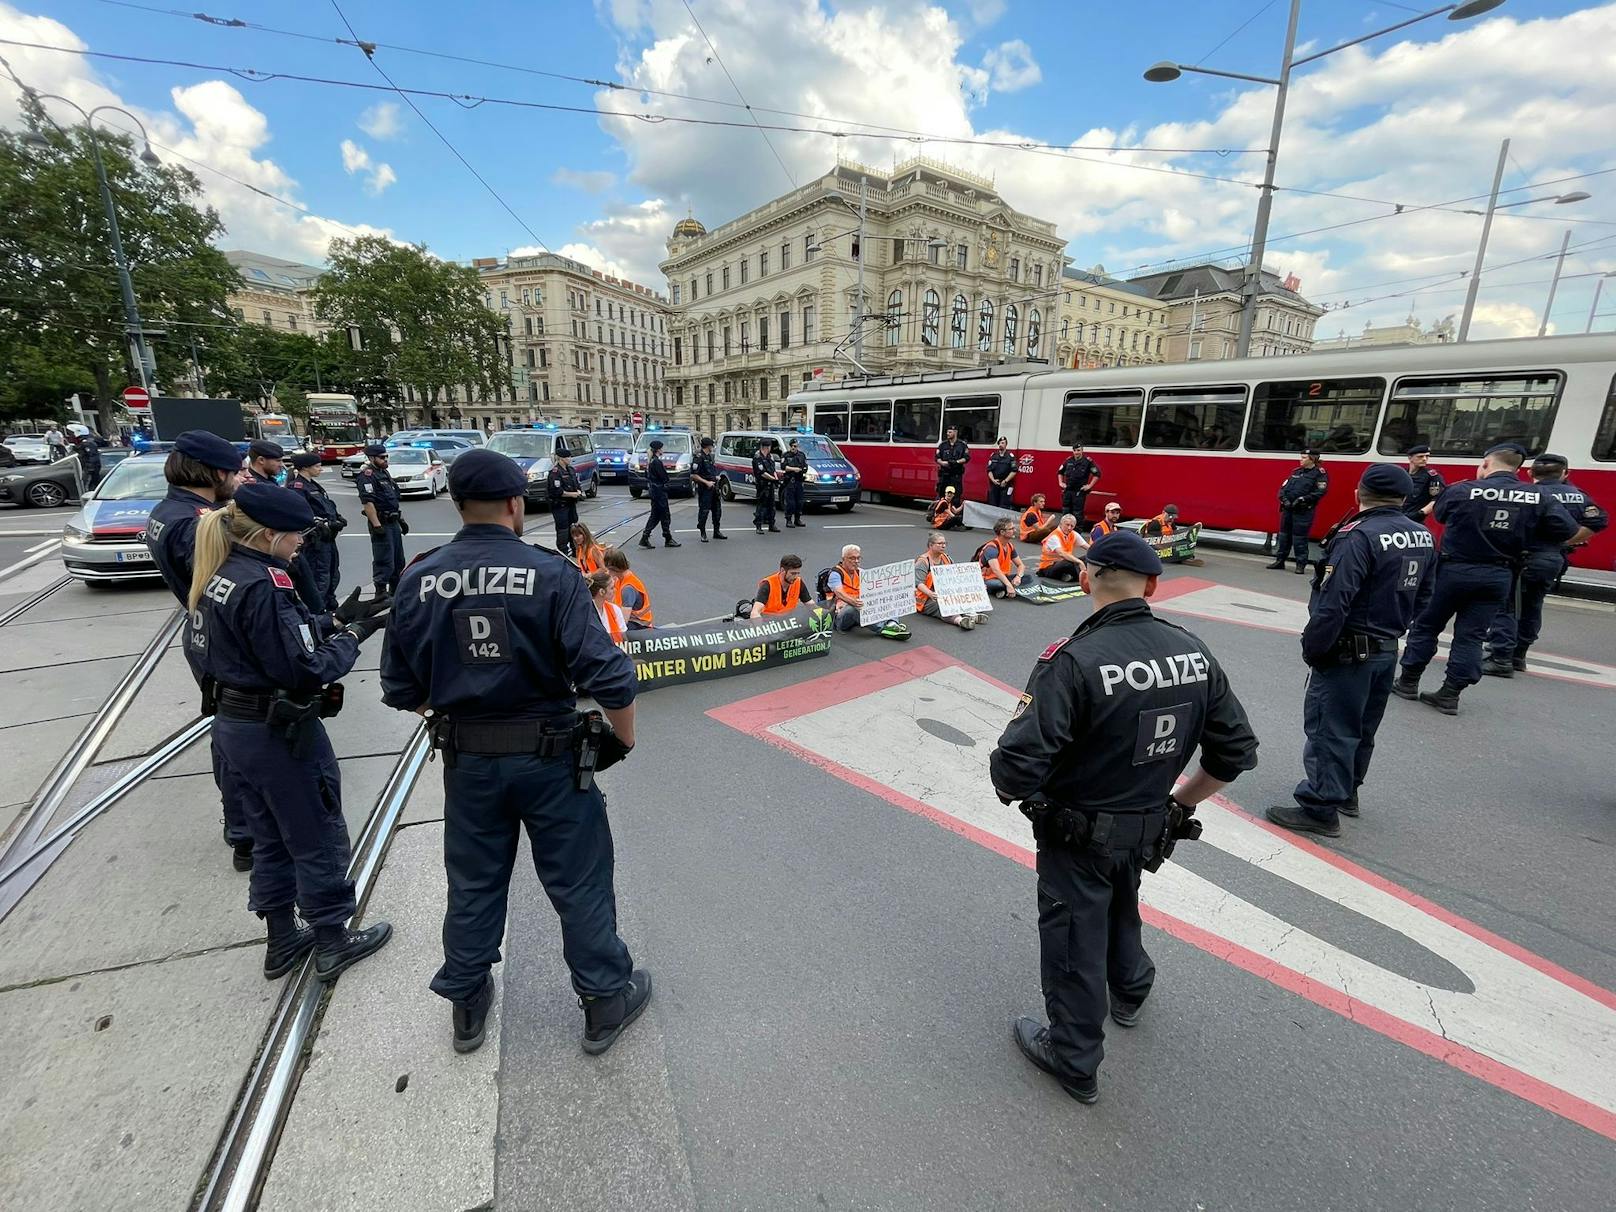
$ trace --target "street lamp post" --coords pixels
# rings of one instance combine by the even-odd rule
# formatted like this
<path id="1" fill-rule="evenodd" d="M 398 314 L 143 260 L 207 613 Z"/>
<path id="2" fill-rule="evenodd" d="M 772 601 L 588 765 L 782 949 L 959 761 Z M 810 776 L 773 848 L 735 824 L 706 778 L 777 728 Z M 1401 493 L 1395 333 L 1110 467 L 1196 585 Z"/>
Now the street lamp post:
<path id="1" fill-rule="evenodd" d="M 1241 319 L 1236 356 L 1248 357 L 1258 301 L 1273 194 L 1275 171 L 1292 70 L 1335 53 L 1443 14 L 1450 20 L 1464 20 L 1498 8 L 1505 0 L 1475 0 L 1443 6 L 1298 59 L 1294 53 L 1302 0 L 1291 0 L 1281 67 L 1277 78 L 1238 73 L 1160 60 L 1144 72 L 1145 80 L 1156 83 L 1172 81 L 1189 72 L 1266 84 L 1276 87 L 1275 105 L 1251 248 L 1243 279 Z"/>
<path id="2" fill-rule="evenodd" d="M 1611 271 L 1601 275 L 1597 281 L 1585 328 L 1585 333 L 1592 333 L 1603 287 L 1605 281 L 1616 276 L 1616 271 Z"/>

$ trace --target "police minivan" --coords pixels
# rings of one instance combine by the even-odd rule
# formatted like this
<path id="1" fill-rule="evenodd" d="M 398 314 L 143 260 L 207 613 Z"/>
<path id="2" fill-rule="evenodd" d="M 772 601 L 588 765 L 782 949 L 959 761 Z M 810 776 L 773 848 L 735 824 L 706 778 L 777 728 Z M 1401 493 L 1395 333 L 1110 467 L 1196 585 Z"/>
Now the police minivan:
<path id="1" fill-rule="evenodd" d="M 635 443 L 629 474 L 630 494 L 637 500 L 645 493 L 647 484 L 646 469 L 650 455 L 650 443 L 655 440 L 662 440 L 661 459 L 669 474 L 669 489 L 672 494 L 690 496 L 693 492 L 691 469 L 696 449 L 696 440 L 688 426 L 653 426 L 641 433 Z"/>
<path id="2" fill-rule="evenodd" d="M 548 476 L 553 464 L 557 443 L 563 444 L 586 498 L 595 498 L 598 490 L 595 453 L 590 431 L 582 428 L 560 427 L 551 424 L 525 428 L 504 429 L 486 440 L 486 448 L 510 456 L 527 475 L 525 499 L 531 505 L 548 507 Z"/>
<path id="3" fill-rule="evenodd" d="M 763 438 L 773 439 L 776 459 L 784 453 L 790 440 L 795 438 L 808 461 L 804 490 L 804 504 L 830 506 L 841 512 L 851 511 L 857 501 L 860 485 L 859 473 L 831 439 L 806 428 L 779 427 L 759 430 L 726 431 L 719 437 L 716 460 L 720 489 L 725 501 L 738 497 L 755 498 L 757 494 L 752 474 L 752 460 Z"/>

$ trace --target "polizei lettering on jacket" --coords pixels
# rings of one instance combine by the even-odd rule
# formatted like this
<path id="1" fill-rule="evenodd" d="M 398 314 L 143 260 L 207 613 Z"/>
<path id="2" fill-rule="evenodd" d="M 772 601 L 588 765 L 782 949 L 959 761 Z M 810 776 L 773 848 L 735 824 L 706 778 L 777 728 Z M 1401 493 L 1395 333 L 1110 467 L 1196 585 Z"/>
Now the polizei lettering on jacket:
<path id="1" fill-rule="evenodd" d="M 1531 504 L 1540 500 L 1540 493 L 1524 489 L 1505 489 L 1478 485 L 1470 489 L 1469 498 L 1505 503 Z"/>
<path id="2" fill-rule="evenodd" d="M 1434 547 L 1434 536 L 1430 531 L 1423 528 L 1417 531 L 1408 532 L 1402 531 L 1385 532 L 1377 535 L 1383 552 L 1394 547 L 1401 549 Z"/>
<path id="3" fill-rule="evenodd" d="M 509 567 L 478 567 L 421 576 L 419 591 L 420 600 L 424 602 L 433 592 L 446 600 L 465 596 L 496 595 L 533 596 L 537 570 L 533 568 Z"/>
<path id="4" fill-rule="evenodd" d="M 1207 657 L 1198 651 L 1140 661 L 1130 661 L 1126 665 L 1102 664 L 1099 668 L 1104 693 L 1108 696 L 1112 695 L 1116 687 L 1125 682 L 1132 689 L 1143 691 L 1154 688 L 1164 688 L 1207 681 L 1209 666 Z"/>

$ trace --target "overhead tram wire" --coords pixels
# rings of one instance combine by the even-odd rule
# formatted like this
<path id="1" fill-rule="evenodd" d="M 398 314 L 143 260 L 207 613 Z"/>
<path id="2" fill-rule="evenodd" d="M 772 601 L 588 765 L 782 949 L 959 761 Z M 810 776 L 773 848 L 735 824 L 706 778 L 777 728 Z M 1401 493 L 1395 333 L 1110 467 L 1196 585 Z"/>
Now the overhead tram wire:
<path id="1" fill-rule="evenodd" d="M 718 64 L 779 165 L 786 176 L 793 190 L 797 188 L 797 180 L 781 156 L 767 132 L 758 121 L 738 84 L 723 61 L 718 49 L 694 12 L 689 0 L 682 0 L 684 8 L 711 51 L 713 58 Z"/>
<path id="2" fill-rule="evenodd" d="M 1193 62 L 1203 64 L 1241 33 L 1271 8 L 1278 0 L 1268 0 L 1263 5 L 1207 52 Z"/>

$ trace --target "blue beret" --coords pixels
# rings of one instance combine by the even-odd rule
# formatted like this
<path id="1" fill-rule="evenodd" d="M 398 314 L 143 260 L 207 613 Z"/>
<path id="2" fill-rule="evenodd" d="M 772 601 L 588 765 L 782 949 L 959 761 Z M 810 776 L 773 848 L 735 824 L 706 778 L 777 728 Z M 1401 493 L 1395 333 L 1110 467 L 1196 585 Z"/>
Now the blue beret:
<path id="1" fill-rule="evenodd" d="M 1104 536 L 1089 547 L 1081 559 L 1091 568 L 1109 567 L 1144 575 L 1160 574 L 1163 566 L 1157 552 L 1137 533 L 1127 530 L 1118 530 Z"/>
<path id="2" fill-rule="evenodd" d="M 666 444 L 660 439 L 654 439 L 649 444 L 649 448 L 652 450 L 661 450 Z"/>
<path id="3" fill-rule="evenodd" d="M 388 453 L 387 447 L 381 443 L 372 443 L 365 446 L 363 453 L 369 457 L 375 457 L 387 455 Z"/>
<path id="4" fill-rule="evenodd" d="M 277 459 L 284 459 L 285 451 L 278 443 L 263 439 L 255 439 L 249 443 L 248 453 L 250 457 Z"/>
<path id="5" fill-rule="evenodd" d="M 1365 470 L 1359 481 L 1359 488 L 1373 496 L 1405 498 L 1413 492 L 1413 481 L 1407 471 L 1400 467 L 1390 464 L 1374 464 Z"/>
<path id="6" fill-rule="evenodd" d="M 1484 453 L 1484 458 L 1497 453 L 1511 452 L 1523 459 L 1527 456 L 1528 452 L 1524 446 L 1515 442 L 1502 442 L 1488 448 Z"/>
<path id="7" fill-rule="evenodd" d="M 321 463 L 321 457 L 317 452 L 309 451 L 303 451 L 292 454 L 287 460 L 294 469 L 303 470 Z"/>
<path id="8" fill-rule="evenodd" d="M 1537 456 L 1533 461 L 1533 467 L 1558 467 L 1563 468 L 1568 466 L 1568 460 L 1564 455 L 1546 452 Z"/>
<path id="9" fill-rule="evenodd" d="M 237 487 L 234 496 L 237 507 L 255 521 L 273 530 L 283 532 L 300 532 L 312 526 L 315 520 L 311 505 L 302 493 L 260 481 L 254 481 Z"/>
<path id="10" fill-rule="evenodd" d="M 237 471 L 241 468 L 242 456 L 234 444 L 210 432 L 203 430 L 190 430 L 180 434 L 174 444 L 175 451 L 183 456 L 193 459 L 211 468 L 228 471 Z"/>
<path id="11" fill-rule="evenodd" d="M 1405 452 L 1409 456 L 1430 453 L 1430 446 L 1427 444 L 1411 445 Z"/>
<path id="12" fill-rule="evenodd" d="M 527 487 L 527 475 L 508 455 L 483 448 L 465 451 L 451 463 L 447 480 L 451 496 L 454 500 L 503 500 L 524 495 Z"/>

